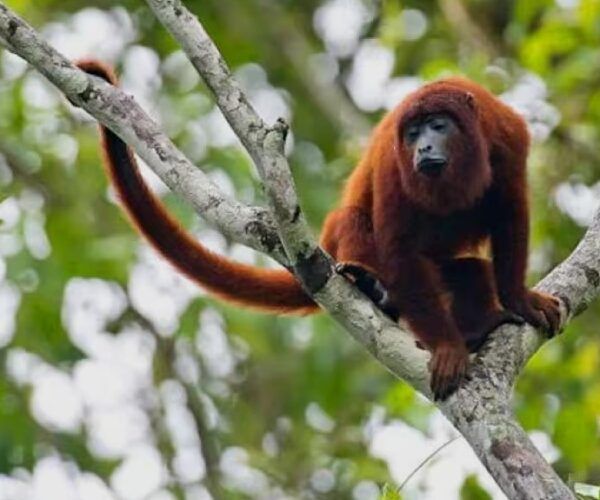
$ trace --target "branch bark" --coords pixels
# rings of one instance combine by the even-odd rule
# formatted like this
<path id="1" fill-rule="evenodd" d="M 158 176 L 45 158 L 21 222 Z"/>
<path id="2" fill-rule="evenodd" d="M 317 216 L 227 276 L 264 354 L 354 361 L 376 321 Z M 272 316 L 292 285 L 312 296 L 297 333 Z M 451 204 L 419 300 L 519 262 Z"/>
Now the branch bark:
<path id="1" fill-rule="evenodd" d="M 25 22 L 0 2 L 0 36 L 7 48 L 27 61 L 63 92 L 72 103 L 81 107 L 107 126 L 133 147 L 136 152 L 161 178 L 172 190 L 189 202 L 205 218 L 230 237 L 260 251 L 267 252 L 281 262 L 285 262 L 285 256 L 279 241 L 271 237 L 274 233 L 274 224 L 268 212 L 258 207 L 249 207 L 225 196 L 209 178 L 189 161 L 161 131 L 159 126 L 144 112 L 131 96 L 99 79 L 88 75 L 77 68 L 73 64 L 51 47 Z"/>
<path id="2" fill-rule="evenodd" d="M 234 80 L 225 62 L 197 19 L 177 0 L 146 0 L 157 17 L 179 42 L 198 71 L 214 94 L 218 105 L 255 162 L 267 191 L 273 216 L 260 208 L 248 207 L 227 199 L 178 151 L 129 96 L 82 73 L 41 40 L 31 27 L 0 3 L 0 37 L 8 48 L 28 61 L 71 99 L 113 130 L 134 148 L 171 188 L 194 205 L 203 215 L 234 239 L 289 263 L 316 301 L 393 374 L 407 381 L 424 394 L 430 396 L 427 367 L 428 353 L 416 348 L 414 338 L 405 330 L 392 323 L 345 280 L 333 272 L 331 259 L 317 246 L 302 215 L 288 164 L 283 152 L 287 127 L 282 121 L 268 127 L 254 111 Z M 517 376 L 545 339 L 531 327 L 507 325 L 498 329 L 474 360 L 471 369 L 472 379 L 439 407 L 462 434 L 507 496 L 512 499 L 567 499 L 575 497 L 537 450 L 514 418 L 511 407 L 512 388 Z M 600 292 L 600 215 L 596 215 L 592 225 L 572 255 L 540 282 L 539 288 L 560 297 L 564 306 L 563 322 L 583 310 Z M 249 231 L 248 227 L 258 227 L 259 231 Z"/>

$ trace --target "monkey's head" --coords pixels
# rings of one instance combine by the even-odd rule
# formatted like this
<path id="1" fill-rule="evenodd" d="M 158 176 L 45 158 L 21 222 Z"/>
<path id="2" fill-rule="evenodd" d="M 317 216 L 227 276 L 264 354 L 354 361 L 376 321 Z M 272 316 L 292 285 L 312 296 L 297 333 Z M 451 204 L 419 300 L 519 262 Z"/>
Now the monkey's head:
<path id="1" fill-rule="evenodd" d="M 422 88 L 404 101 L 398 123 L 398 132 L 396 138 L 396 149 L 403 192 L 406 196 L 423 209 L 441 215 L 469 208 L 483 195 L 491 180 L 491 169 L 489 161 L 488 145 L 481 129 L 478 111 L 474 96 L 464 90 L 443 85 L 432 84 Z"/>

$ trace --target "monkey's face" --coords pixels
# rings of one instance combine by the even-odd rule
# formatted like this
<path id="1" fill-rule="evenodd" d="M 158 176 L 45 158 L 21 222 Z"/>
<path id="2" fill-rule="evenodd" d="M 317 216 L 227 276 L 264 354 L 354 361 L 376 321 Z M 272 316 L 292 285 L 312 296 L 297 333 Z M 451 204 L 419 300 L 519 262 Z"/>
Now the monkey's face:
<path id="1" fill-rule="evenodd" d="M 487 144 L 481 133 L 479 122 L 473 109 L 469 107 L 463 107 L 460 121 L 451 113 L 440 110 L 415 115 L 401 124 L 398 136 L 399 165 L 404 194 L 427 211 L 442 215 L 471 207 L 482 196 L 491 181 L 491 168 L 489 162 Z"/>
<path id="2" fill-rule="evenodd" d="M 433 114 L 418 120 L 414 120 L 405 127 L 403 134 L 403 140 L 407 148 L 411 150 L 413 167 L 414 171 L 421 175 L 434 178 L 440 176 L 449 163 L 450 157 L 450 144 L 452 140 L 459 132 L 456 122 L 448 114 Z"/>

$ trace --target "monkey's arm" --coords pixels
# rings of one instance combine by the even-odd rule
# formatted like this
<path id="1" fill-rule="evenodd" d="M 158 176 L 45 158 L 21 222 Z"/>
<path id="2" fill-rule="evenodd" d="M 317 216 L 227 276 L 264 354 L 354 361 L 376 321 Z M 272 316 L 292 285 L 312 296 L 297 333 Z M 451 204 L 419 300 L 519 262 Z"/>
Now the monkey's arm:
<path id="1" fill-rule="evenodd" d="M 503 305 L 508 309 L 523 317 L 530 324 L 543 329 L 550 334 L 554 334 L 558 331 L 560 324 L 559 302 L 554 297 L 526 288 L 525 283 L 528 251 L 529 221 L 525 173 L 525 159 L 517 162 L 519 168 L 501 169 L 492 197 L 494 208 L 491 223 L 491 235 L 494 271 L 500 299 Z"/>
<path id="2" fill-rule="evenodd" d="M 374 193 L 374 232 L 379 264 L 379 274 L 389 294 L 390 302 L 408 322 L 412 330 L 418 338 L 433 354 L 430 362 L 431 378 L 431 386 L 435 399 L 444 399 L 458 387 L 465 374 L 468 364 L 468 352 L 464 341 L 443 299 L 444 289 L 439 271 L 432 261 L 418 253 L 416 247 L 415 236 L 411 232 L 411 224 L 414 213 L 403 197 L 396 168 L 381 168 L 375 176 Z"/>

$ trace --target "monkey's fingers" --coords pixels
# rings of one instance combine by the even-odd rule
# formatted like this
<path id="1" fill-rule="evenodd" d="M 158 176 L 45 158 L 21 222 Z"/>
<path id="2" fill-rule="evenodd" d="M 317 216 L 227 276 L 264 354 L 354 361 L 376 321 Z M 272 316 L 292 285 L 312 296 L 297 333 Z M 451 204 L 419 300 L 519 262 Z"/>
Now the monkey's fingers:
<path id="1" fill-rule="evenodd" d="M 550 336 L 554 336 L 559 331 L 561 322 L 560 303 L 558 299 L 550 295 L 535 291 L 530 291 L 529 294 L 530 302 L 533 308 L 535 308 L 538 313 L 543 316 L 545 325 L 544 331 Z"/>
<path id="2" fill-rule="evenodd" d="M 350 281 L 364 294 L 382 310 L 392 318 L 394 311 L 387 302 L 387 291 L 381 282 L 376 278 L 374 273 L 359 264 L 349 263 L 338 263 L 335 268 L 336 272 Z"/>
<path id="3" fill-rule="evenodd" d="M 434 394 L 434 401 L 444 401 L 452 394 L 457 390 L 460 385 L 461 380 L 454 378 L 447 378 L 439 379 L 435 387 L 431 387 Z"/>
<path id="4" fill-rule="evenodd" d="M 435 349 L 430 362 L 431 380 L 430 385 L 434 396 L 434 400 L 444 400 L 457 390 L 463 380 L 467 370 L 468 364 L 468 354 L 464 346 L 458 346 L 448 345 Z"/>
<path id="5" fill-rule="evenodd" d="M 550 310 L 546 310 L 542 308 L 535 308 L 531 307 L 526 318 L 528 323 L 535 327 L 540 329 L 550 337 L 554 336 L 559 327 L 560 321 L 559 315 L 555 317 Z"/>
<path id="6" fill-rule="evenodd" d="M 541 308 L 540 311 L 543 315 L 548 326 L 548 327 L 544 329 L 545 333 L 550 337 L 552 337 L 558 333 L 560 326 L 560 312 L 549 308 Z"/>
<path id="7" fill-rule="evenodd" d="M 444 372 L 438 372 L 436 376 L 434 371 L 432 374 L 432 381 L 431 388 L 434 395 L 434 401 L 442 401 L 446 399 L 454 392 L 458 389 L 462 381 L 462 376 L 460 373 Z"/>
<path id="8" fill-rule="evenodd" d="M 526 318 L 531 325 L 537 328 L 541 329 L 545 332 L 549 333 L 551 329 L 551 326 L 543 311 L 539 310 L 535 308 L 531 307 L 528 312 L 528 314 Z"/>
<path id="9" fill-rule="evenodd" d="M 560 309 L 552 304 L 540 304 L 538 307 L 544 316 L 549 326 L 546 332 L 549 336 L 553 336 L 560 331 L 561 320 Z"/>
<path id="10" fill-rule="evenodd" d="M 553 336 L 557 334 L 557 333 L 561 333 L 561 318 L 560 309 L 551 309 L 545 312 L 547 318 L 551 325 L 551 335 Z"/>
<path id="11" fill-rule="evenodd" d="M 504 324 L 505 323 L 517 325 L 522 325 L 526 322 L 524 318 L 522 316 L 515 313 L 509 310 L 504 310 L 503 313 L 500 324 Z"/>
<path id="12" fill-rule="evenodd" d="M 351 263 L 338 262 L 335 266 L 335 272 L 345 277 L 351 281 L 357 281 L 363 279 L 367 276 L 370 276 L 370 273 L 363 267 L 357 264 Z"/>

